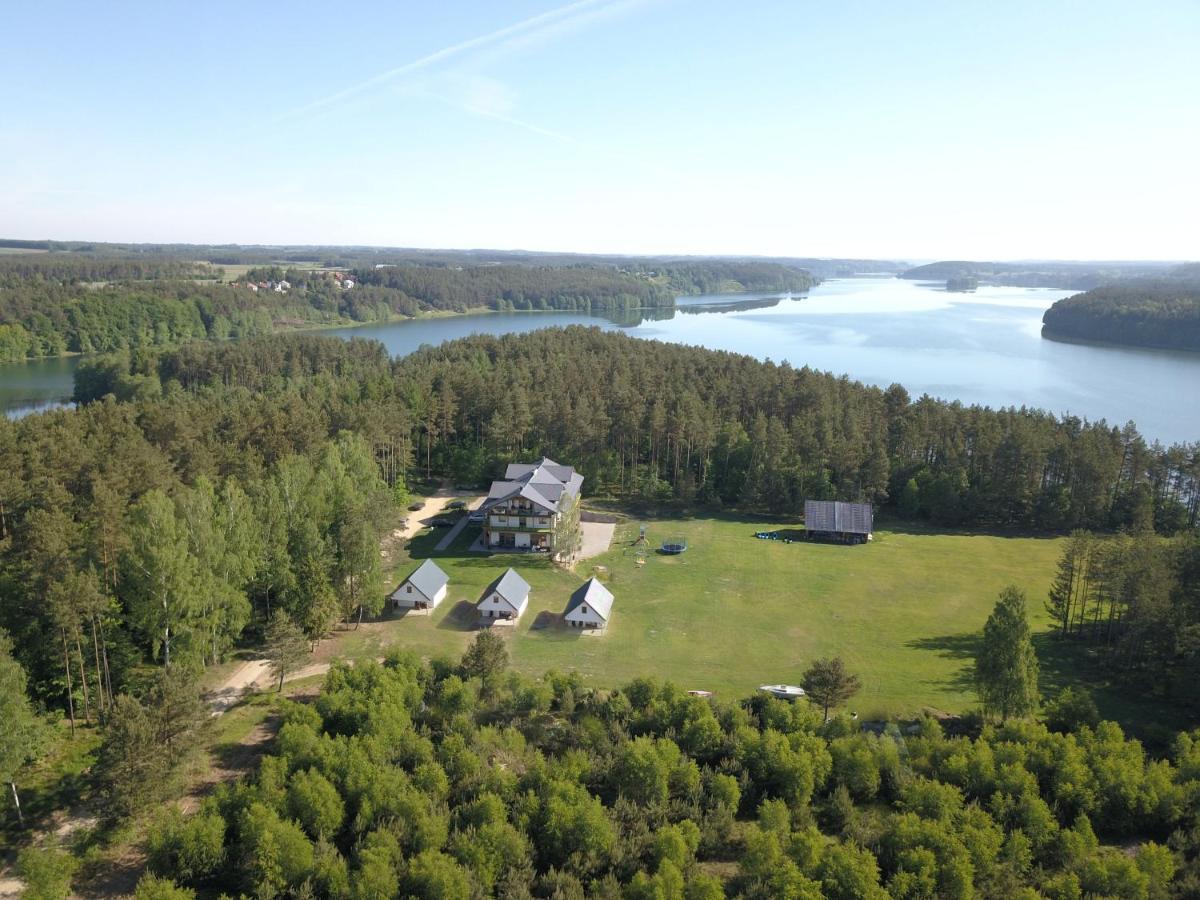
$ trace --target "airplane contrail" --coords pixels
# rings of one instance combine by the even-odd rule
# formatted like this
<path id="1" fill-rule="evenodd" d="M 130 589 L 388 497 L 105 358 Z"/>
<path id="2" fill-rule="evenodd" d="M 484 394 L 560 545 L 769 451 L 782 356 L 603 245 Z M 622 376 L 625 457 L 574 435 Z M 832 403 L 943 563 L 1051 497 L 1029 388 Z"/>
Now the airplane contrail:
<path id="1" fill-rule="evenodd" d="M 420 58 L 380 73 L 365 80 L 278 116 L 275 121 L 297 117 L 329 106 L 405 75 L 422 70 L 471 50 L 535 31 L 544 27 L 569 21 L 580 14 L 612 5 L 613 0 L 575 0 L 575 1 L 494 31 L 438 50 Z"/>

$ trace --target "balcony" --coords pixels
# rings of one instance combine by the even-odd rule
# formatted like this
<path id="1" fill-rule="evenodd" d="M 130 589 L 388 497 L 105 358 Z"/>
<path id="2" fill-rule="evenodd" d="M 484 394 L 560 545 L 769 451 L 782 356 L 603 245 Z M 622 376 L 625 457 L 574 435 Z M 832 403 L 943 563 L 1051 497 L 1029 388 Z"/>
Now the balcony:
<path id="1" fill-rule="evenodd" d="M 555 526 L 553 517 L 543 516 L 490 515 L 487 520 L 488 527 L 496 529 L 511 529 L 536 531 L 541 530 L 551 530 Z"/>

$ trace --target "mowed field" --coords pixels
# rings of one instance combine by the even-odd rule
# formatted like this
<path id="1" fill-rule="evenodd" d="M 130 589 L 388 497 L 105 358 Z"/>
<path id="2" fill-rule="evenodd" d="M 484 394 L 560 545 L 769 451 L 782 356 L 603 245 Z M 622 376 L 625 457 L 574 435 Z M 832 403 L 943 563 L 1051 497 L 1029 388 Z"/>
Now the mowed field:
<path id="1" fill-rule="evenodd" d="M 572 574 L 526 554 L 483 555 L 465 552 L 478 530 L 469 527 L 446 553 L 432 552 L 441 532 L 419 534 L 396 559 L 390 583 L 394 587 L 421 559 L 433 555 L 450 576 L 449 598 L 430 616 L 404 615 L 373 627 L 372 650 L 400 645 L 426 656 L 459 656 L 476 631 L 474 605 L 488 584 L 511 564 L 532 584 L 530 606 L 508 639 L 514 667 L 532 675 L 551 669 L 580 671 L 591 684 L 608 687 L 644 675 L 673 680 L 685 688 L 711 690 L 728 697 L 743 697 L 761 683 L 796 682 L 814 658 L 839 654 L 862 679 L 864 689 L 850 705 L 863 716 L 900 716 L 929 708 L 958 713 L 976 704 L 969 673 L 975 641 L 1002 587 L 1013 583 L 1027 592 L 1034 632 L 1047 628 L 1043 603 L 1061 548 L 1061 539 L 883 531 L 867 546 L 852 547 L 757 540 L 762 523 L 723 517 L 648 522 L 651 551 L 641 567 L 627 545 L 638 535 L 635 523 L 619 525 L 612 549 L 603 556 L 579 564 Z M 612 623 L 604 636 L 583 635 L 563 627 L 558 619 L 571 593 L 598 565 L 607 568 L 607 583 L 615 597 Z M 665 537 L 685 536 L 691 548 L 679 557 L 653 552 Z"/>

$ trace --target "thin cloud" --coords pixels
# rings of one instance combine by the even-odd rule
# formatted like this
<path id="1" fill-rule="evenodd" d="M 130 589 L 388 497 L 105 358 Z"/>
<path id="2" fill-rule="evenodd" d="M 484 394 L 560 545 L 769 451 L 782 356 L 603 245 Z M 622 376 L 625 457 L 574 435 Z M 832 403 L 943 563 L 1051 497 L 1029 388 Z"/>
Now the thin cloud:
<path id="1" fill-rule="evenodd" d="M 602 12 L 609 8 L 628 5 L 620 0 L 577 0 L 497 30 L 441 49 L 415 60 L 382 72 L 361 82 L 282 114 L 275 121 L 279 121 L 299 117 L 326 108 L 375 88 L 384 86 L 401 78 L 482 49 L 492 47 L 508 41 L 536 36 L 542 33 L 554 33 L 581 20 L 590 19 L 595 13 Z"/>

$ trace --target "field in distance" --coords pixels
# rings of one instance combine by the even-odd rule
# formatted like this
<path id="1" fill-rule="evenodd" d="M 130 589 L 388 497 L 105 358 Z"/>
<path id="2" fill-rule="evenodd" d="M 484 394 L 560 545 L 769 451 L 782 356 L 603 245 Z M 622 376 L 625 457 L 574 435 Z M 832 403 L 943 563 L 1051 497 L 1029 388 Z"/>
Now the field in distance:
<path id="1" fill-rule="evenodd" d="M 614 686 L 641 675 L 673 680 L 685 688 L 711 690 L 728 699 L 744 697 L 762 683 L 796 682 L 813 659 L 838 654 L 862 678 L 863 689 L 851 705 L 863 717 L 901 716 L 927 707 L 958 713 L 976 705 L 970 670 L 975 641 L 1002 587 L 1013 583 L 1027 592 L 1033 631 L 1045 631 L 1049 623 L 1042 606 L 1061 550 L 1061 539 L 889 531 L 880 531 L 869 545 L 854 547 L 757 540 L 762 523 L 724 517 L 649 522 L 650 553 L 641 567 L 627 547 L 638 534 L 633 522 L 619 525 L 611 551 L 565 572 L 530 554 L 483 555 L 465 552 L 479 531 L 469 527 L 446 553 L 432 552 L 439 533 L 418 536 L 396 562 L 393 586 L 424 557 L 433 555 L 451 578 L 448 597 L 431 616 L 408 616 L 382 624 L 375 634 L 382 645 L 406 647 L 426 656 L 459 657 L 475 632 L 475 604 L 488 584 L 511 564 L 533 585 L 529 607 L 508 641 L 513 666 L 532 675 L 551 669 L 579 671 L 598 687 Z M 597 565 L 605 567 L 615 601 L 611 625 L 604 636 L 582 636 L 557 622 L 571 592 Z M 680 556 L 666 556 L 653 552 L 665 538 L 684 536 L 691 548 Z"/>

